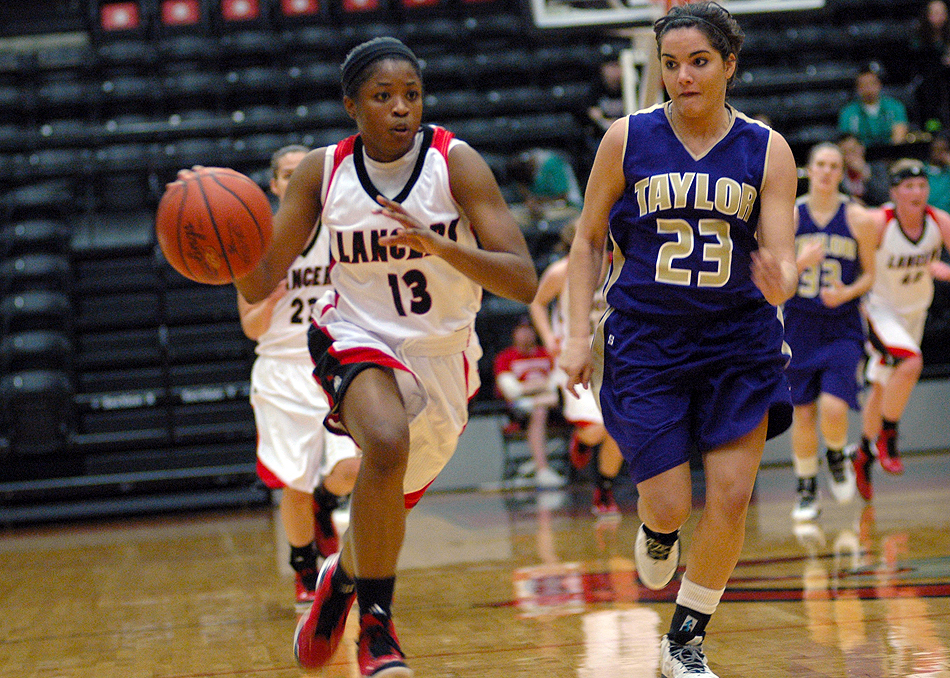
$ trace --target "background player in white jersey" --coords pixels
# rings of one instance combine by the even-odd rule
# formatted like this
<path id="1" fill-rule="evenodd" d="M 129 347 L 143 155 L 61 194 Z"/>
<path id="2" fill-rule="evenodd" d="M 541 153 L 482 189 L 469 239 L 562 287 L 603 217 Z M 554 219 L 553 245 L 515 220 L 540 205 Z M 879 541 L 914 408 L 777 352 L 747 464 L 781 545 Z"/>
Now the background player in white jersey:
<path id="1" fill-rule="evenodd" d="M 898 423 L 922 371 L 923 361 L 920 345 L 928 310 L 933 298 L 933 278 L 950 282 L 950 266 L 940 260 L 942 248 L 950 249 L 950 214 L 928 205 L 929 185 L 925 165 L 917 159 L 900 159 L 890 167 L 892 202 L 881 206 L 875 280 L 868 296 L 867 313 L 871 351 L 867 367 L 867 379 L 872 385 L 862 411 L 862 440 L 853 460 L 858 491 L 866 501 L 872 498 L 871 466 L 876 455 L 886 472 L 898 475 L 904 471 L 897 445 Z"/>
<path id="2" fill-rule="evenodd" d="M 308 154 L 293 175 L 275 219 L 273 241 L 260 266 L 235 284 L 248 301 L 260 301 L 274 288 L 303 249 L 318 217 L 331 236 L 331 290 L 317 302 L 309 335 L 316 371 L 333 408 L 324 425 L 353 438 L 363 455 L 352 498 L 350 526 L 342 538 L 340 557 L 330 557 L 321 568 L 314 605 L 295 631 L 294 648 L 299 663 L 308 669 L 326 665 L 340 641 L 354 597 L 361 613 L 357 656 L 361 675 L 390 678 L 410 676 L 391 619 L 396 567 L 404 536 L 406 513 L 419 499 L 453 453 L 468 417 L 468 402 L 478 387 L 477 359 L 482 354 L 473 328 L 483 289 L 528 304 L 534 296 L 538 280 L 527 246 L 487 163 L 475 150 L 443 129 L 421 125 L 423 92 L 419 61 L 405 45 L 394 38 L 376 38 L 351 49 L 342 66 L 343 103 L 360 134 Z"/>
<path id="3" fill-rule="evenodd" d="M 619 516 L 619 509 L 613 494 L 613 481 L 621 470 L 623 458 L 615 441 L 607 433 L 598 403 L 591 388 L 578 388 L 579 398 L 567 393 L 566 374 L 558 367 L 558 382 L 563 392 L 563 417 L 576 427 L 571 439 L 569 456 L 572 464 L 579 470 L 588 465 L 596 447 L 595 487 L 591 511 L 600 517 Z M 568 256 L 549 265 L 541 275 L 537 293 L 529 308 L 532 321 L 548 353 L 556 360 L 560 353 L 566 333 L 569 296 L 567 285 Z M 602 293 L 597 291 L 591 311 L 591 328 L 595 328 L 607 306 Z M 562 240 L 569 246 L 575 230 L 573 223 L 563 229 Z M 607 270 L 605 257 L 603 273 Z"/>
<path id="4" fill-rule="evenodd" d="M 338 536 L 332 519 L 332 512 L 341 498 L 352 491 L 359 465 L 358 452 L 350 439 L 329 435 L 320 425 L 330 409 L 325 394 L 312 376 L 313 363 L 308 350 L 306 331 L 309 326 L 311 306 L 328 287 L 329 241 L 325 231 L 315 225 L 307 249 L 293 262 L 287 275 L 264 301 L 251 305 L 238 294 L 238 306 L 243 330 L 248 337 L 256 341 L 256 358 L 251 375 L 251 399 L 258 431 L 258 474 L 270 489 L 281 489 L 280 510 L 281 521 L 290 546 L 290 563 L 295 572 L 296 611 L 306 612 L 313 600 L 319 562 L 339 550 Z M 293 171 L 310 149 L 300 145 L 290 145 L 277 150 L 271 158 L 271 191 L 281 200 Z"/>
<path id="5" fill-rule="evenodd" d="M 571 387 L 591 381 L 600 391 L 599 400 L 607 429 L 618 444 L 637 484 L 640 526 L 634 546 L 638 577 L 651 589 L 665 588 L 676 574 L 680 550 L 679 533 L 693 507 L 691 453 L 701 453 L 705 479 L 705 504 L 694 532 L 668 632 L 661 641 L 660 668 L 666 678 L 712 678 L 702 646 L 707 629 L 742 550 L 748 508 L 766 439 L 784 431 L 791 422 L 792 407 L 785 369 L 784 333 L 776 306 L 790 298 L 797 285 L 793 217 L 797 180 L 794 158 L 784 137 L 725 104 L 726 90 L 736 71 L 743 34 L 733 17 L 718 3 L 698 2 L 672 8 L 654 24 L 662 80 L 671 100 L 614 122 L 603 137 L 595 159 L 568 264 L 570 298 L 569 333 L 560 358 Z M 605 290 L 608 308 L 591 343 L 590 312 L 608 234 L 614 246 Z"/>
<path id="6" fill-rule="evenodd" d="M 795 520 L 813 520 L 819 513 L 817 484 L 819 429 L 825 444 L 831 491 L 841 504 L 853 498 L 855 486 L 850 459 L 846 459 L 849 407 L 858 411 L 859 365 L 864 356 L 865 333 L 859 303 L 873 282 L 877 235 L 875 214 L 839 192 L 843 171 L 843 152 L 833 143 L 821 143 L 811 150 L 807 166 L 809 189 L 796 203 L 796 243 L 798 252 L 799 284 L 795 295 L 784 304 L 785 338 L 793 353 L 787 371 L 794 409 L 791 438 L 798 497 L 792 513 Z"/>

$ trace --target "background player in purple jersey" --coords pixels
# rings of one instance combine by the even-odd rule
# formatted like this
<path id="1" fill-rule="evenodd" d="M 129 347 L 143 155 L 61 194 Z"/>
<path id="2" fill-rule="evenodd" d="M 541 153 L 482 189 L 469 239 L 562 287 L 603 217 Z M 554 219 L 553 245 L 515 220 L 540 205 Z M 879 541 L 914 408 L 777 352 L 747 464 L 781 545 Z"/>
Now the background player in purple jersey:
<path id="1" fill-rule="evenodd" d="M 728 11 L 714 2 L 675 6 L 654 25 L 663 82 L 671 101 L 616 121 L 606 133 L 597 152 L 569 261 L 569 333 L 560 361 L 572 386 L 594 382 L 609 433 L 618 443 L 637 483 L 639 515 L 643 522 L 634 547 L 638 573 L 645 586 L 662 589 L 674 578 L 679 556 L 679 532 L 692 510 L 691 451 L 702 454 L 706 487 L 705 508 L 696 526 L 669 631 L 661 641 L 661 671 L 666 678 L 711 677 L 702 646 L 707 624 L 718 605 L 742 549 L 748 507 L 766 438 L 784 431 L 792 421 L 789 388 L 784 374 L 783 331 L 776 307 L 793 295 L 798 278 L 795 261 L 793 216 L 797 179 L 793 154 L 783 137 L 725 104 L 726 89 L 735 74 L 743 33 Z M 607 311 L 595 334 L 592 355 L 589 313 L 608 234 L 613 242 L 613 259 L 607 278 Z"/>
<path id="2" fill-rule="evenodd" d="M 821 143 L 811 150 L 807 167 L 810 188 L 796 203 L 797 246 L 800 275 L 797 293 L 784 304 L 785 337 L 793 353 L 787 370 L 794 408 L 791 437 L 798 496 L 792 515 L 795 520 L 813 520 L 819 513 L 817 485 L 819 430 L 824 440 L 832 493 L 839 502 L 850 501 L 855 490 L 852 466 L 844 451 L 847 441 L 849 407 L 858 411 L 858 369 L 862 359 L 865 336 L 859 305 L 860 299 L 870 288 L 874 277 L 877 220 L 874 213 L 838 191 L 843 171 L 843 153 L 834 143 Z"/>

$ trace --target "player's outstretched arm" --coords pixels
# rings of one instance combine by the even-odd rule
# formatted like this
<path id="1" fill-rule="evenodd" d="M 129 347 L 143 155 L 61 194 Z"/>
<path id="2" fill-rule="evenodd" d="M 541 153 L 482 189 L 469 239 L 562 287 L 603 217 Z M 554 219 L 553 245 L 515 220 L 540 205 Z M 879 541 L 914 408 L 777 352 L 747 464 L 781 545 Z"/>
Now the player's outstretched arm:
<path id="1" fill-rule="evenodd" d="M 264 300 L 285 277 L 290 266 L 306 245 L 321 211 L 321 193 L 326 148 L 320 148 L 307 154 L 293 173 L 273 222 L 273 232 L 271 244 L 259 265 L 247 275 L 235 281 L 236 288 L 248 303 L 253 304 Z"/>
<path id="2" fill-rule="evenodd" d="M 529 311 L 531 319 L 542 343 L 552 357 L 556 358 L 560 352 L 560 347 L 551 324 L 549 312 L 549 306 L 561 293 L 566 281 L 568 261 L 566 257 L 550 264 L 541 275 L 535 297 L 529 305 Z"/>
<path id="3" fill-rule="evenodd" d="M 798 269 L 796 263 L 794 239 L 794 206 L 797 189 L 797 170 L 791 149 L 783 137 L 773 131 L 769 144 L 769 168 L 760 193 L 761 206 L 758 229 L 759 251 L 753 252 L 752 279 L 770 304 L 778 306 L 790 298 L 795 292 L 798 282 Z"/>
<path id="4" fill-rule="evenodd" d="M 568 330 L 558 363 L 568 376 L 567 389 L 577 397 L 576 385 L 588 386 L 592 368 L 590 349 L 590 318 L 593 295 L 601 277 L 610 210 L 626 189 L 626 180 L 623 171 L 623 156 L 626 139 L 626 117 L 613 123 L 604 136 L 598 149 L 587 185 L 582 213 L 578 221 L 569 256 L 567 277 L 569 293 Z"/>
<path id="5" fill-rule="evenodd" d="M 376 197 L 381 206 L 380 213 L 396 221 L 401 226 L 379 241 L 383 245 L 401 245 L 442 258 L 467 277 L 494 294 L 528 304 L 533 299 L 537 286 L 537 275 L 524 238 L 503 198 L 499 187 L 489 167 L 477 152 L 466 144 L 458 144 L 450 150 L 448 160 L 451 192 L 462 212 L 467 216 L 481 246 L 466 246 L 436 233 L 421 223 L 400 205 L 382 196 Z"/>

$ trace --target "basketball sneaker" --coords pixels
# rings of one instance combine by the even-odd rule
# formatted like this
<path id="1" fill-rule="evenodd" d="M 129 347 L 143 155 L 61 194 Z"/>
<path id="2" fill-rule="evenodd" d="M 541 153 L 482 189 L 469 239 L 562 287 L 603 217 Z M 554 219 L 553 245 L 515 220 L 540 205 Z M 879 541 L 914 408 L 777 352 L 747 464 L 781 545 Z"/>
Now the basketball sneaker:
<path id="1" fill-rule="evenodd" d="M 875 444 L 878 458 L 883 469 L 890 474 L 899 475 L 904 472 L 904 466 L 896 445 L 896 439 L 897 435 L 896 430 L 882 430 L 877 439 Z"/>
<path id="2" fill-rule="evenodd" d="M 853 499 L 856 487 L 854 470 L 851 459 L 855 453 L 857 445 L 850 445 L 840 452 L 827 451 L 828 470 L 830 475 L 829 482 L 830 490 L 836 501 L 840 504 L 848 503 Z"/>
<path id="3" fill-rule="evenodd" d="M 300 666 L 307 669 L 321 668 L 329 661 L 338 647 L 343 635 L 348 614 L 355 599 L 355 584 L 346 591 L 336 590 L 332 582 L 333 575 L 338 566 L 339 554 L 333 554 L 324 561 L 317 579 L 313 604 L 308 614 L 301 617 L 294 634 L 294 654 Z"/>
<path id="4" fill-rule="evenodd" d="M 340 550 L 339 536 L 333 521 L 332 512 L 335 507 L 324 506 L 315 498 L 313 503 L 315 527 L 315 544 L 319 556 L 325 559 Z"/>
<path id="5" fill-rule="evenodd" d="M 577 470 L 581 470 L 587 467 L 593 457 L 594 447 L 581 443 L 575 430 L 570 439 L 569 448 L 569 460 L 572 466 Z"/>
<path id="6" fill-rule="evenodd" d="M 676 643 L 664 635 L 660 646 L 661 674 L 666 678 L 719 678 L 709 668 L 702 647 L 704 636 L 696 636 L 685 644 Z"/>
<path id="7" fill-rule="evenodd" d="M 680 552 L 680 543 L 678 539 L 674 544 L 670 545 L 663 544 L 647 535 L 642 524 L 636 536 L 634 553 L 637 573 L 642 584 L 651 590 L 659 590 L 667 586 L 674 576 L 678 567 Z"/>
<path id="8" fill-rule="evenodd" d="M 852 459 L 852 463 L 854 471 L 857 491 L 865 501 L 871 501 L 873 494 L 873 489 L 871 479 L 871 469 L 873 462 L 873 457 L 862 446 L 858 446 Z"/>
<path id="9" fill-rule="evenodd" d="M 308 612 L 314 601 L 315 595 L 315 590 L 307 587 L 304 582 L 301 572 L 295 572 L 295 612 L 302 615 Z"/>
<path id="10" fill-rule="evenodd" d="M 391 618 L 378 606 L 374 605 L 368 612 L 361 615 L 359 637 L 357 643 L 357 659 L 361 676 L 381 678 L 411 678 L 413 673 L 404 662 L 405 656 L 400 648 Z"/>
<path id="11" fill-rule="evenodd" d="M 593 500 L 591 510 L 598 518 L 616 517 L 620 517 L 620 511 L 614 497 L 611 489 L 595 487 L 593 496 Z"/>
<path id="12" fill-rule="evenodd" d="M 792 511 L 792 518 L 796 521 L 813 521 L 818 517 L 820 510 L 816 485 L 816 477 L 811 477 L 805 478 L 798 478 L 797 499 Z"/>

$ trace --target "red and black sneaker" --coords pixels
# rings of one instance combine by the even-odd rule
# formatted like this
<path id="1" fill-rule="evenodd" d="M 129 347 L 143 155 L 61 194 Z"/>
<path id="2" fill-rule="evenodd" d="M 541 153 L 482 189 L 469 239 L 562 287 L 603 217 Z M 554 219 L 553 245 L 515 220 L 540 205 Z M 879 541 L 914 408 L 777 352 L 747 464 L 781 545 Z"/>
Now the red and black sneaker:
<path id="1" fill-rule="evenodd" d="M 315 590 L 307 587 L 304 582 L 303 575 L 299 572 L 295 572 L 295 612 L 298 614 L 304 614 L 308 612 L 314 601 L 315 597 Z"/>
<path id="2" fill-rule="evenodd" d="M 332 510 L 325 506 L 321 506 L 320 502 L 315 499 L 313 504 L 315 528 L 315 544 L 319 556 L 325 559 L 334 554 L 339 552 L 340 548 L 339 536 L 332 518 Z"/>
<path id="3" fill-rule="evenodd" d="M 858 492 L 865 501 L 870 501 L 873 496 L 873 489 L 871 479 L 871 469 L 873 462 L 873 456 L 865 449 L 863 445 L 859 445 L 852 458 L 853 468 L 854 466 L 855 481 Z"/>
<path id="4" fill-rule="evenodd" d="M 373 606 L 369 612 L 361 615 L 357 657 L 361 676 L 380 678 L 411 678 L 413 673 L 404 662 L 405 656 L 401 650 L 390 616 L 386 615 L 379 606 Z"/>
<path id="5" fill-rule="evenodd" d="M 887 472 L 894 475 L 901 475 L 904 471 L 904 466 L 896 445 L 896 430 L 890 429 L 882 430 L 875 443 L 878 456 L 882 468 Z"/>
<path id="6" fill-rule="evenodd" d="M 344 633 L 347 617 L 355 598 L 355 584 L 347 591 L 339 591 L 333 586 L 332 577 L 338 566 L 339 554 L 334 554 L 324 561 L 317 579 L 314 602 L 308 614 L 301 617 L 296 628 L 294 638 L 294 654 L 300 666 L 309 669 L 319 668 L 327 664 L 337 649 Z"/>
<path id="7" fill-rule="evenodd" d="M 570 439 L 569 446 L 569 460 L 572 466 L 577 470 L 581 470 L 587 467 L 593 457 L 594 447 L 581 443 L 575 430 Z"/>
<path id="8" fill-rule="evenodd" d="M 592 512 L 600 518 L 620 517 L 620 509 L 616 502 L 611 489 L 596 487 L 594 491 L 592 506 Z"/>

